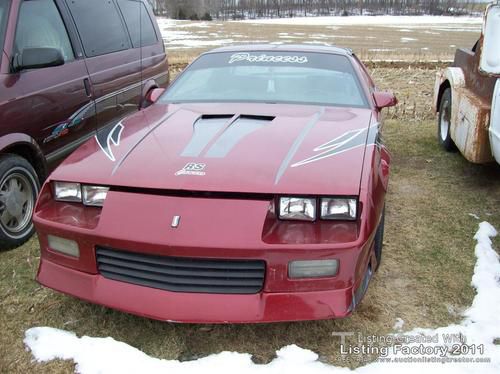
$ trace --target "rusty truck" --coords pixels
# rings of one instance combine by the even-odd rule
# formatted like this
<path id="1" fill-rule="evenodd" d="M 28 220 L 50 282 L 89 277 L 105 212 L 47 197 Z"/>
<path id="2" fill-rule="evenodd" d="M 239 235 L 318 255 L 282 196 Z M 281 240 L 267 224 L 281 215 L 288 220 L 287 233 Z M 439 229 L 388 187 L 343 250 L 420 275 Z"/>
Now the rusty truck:
<path id="1" fill-rule="evenodd" d="M 473 163 L 487 163 L 496 160 L 500 165 L 500 0 L 489 5 L 485 13 L 481 37 L 472 49 L 457 49 L 452 66 L 438 72 L 435 85 L 434 108 L 438 115 L 438 142 L 448 151 L 454 151 L 458 149 L 466 159 Z"/>

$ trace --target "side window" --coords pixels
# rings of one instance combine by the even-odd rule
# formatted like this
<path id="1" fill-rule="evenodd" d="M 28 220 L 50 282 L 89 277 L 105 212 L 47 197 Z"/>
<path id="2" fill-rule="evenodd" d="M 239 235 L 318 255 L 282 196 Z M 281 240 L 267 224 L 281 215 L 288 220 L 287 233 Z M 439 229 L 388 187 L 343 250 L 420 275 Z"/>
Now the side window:
<path id="1" fill-rule="evenodd" d="M 120 16 L 113 1 L 109 0 L 67 0 L 67 3 L 77 27 L 87 57 L 91 57 L 124 50 L 130 47 L 124 26 Z"/>
<path id="2" fill-rule="evenodd" d="M 158 40 L 154 27 L 147 10 L 143 3 L 139 1 L 129 0 L 119 0 L 118 4 L 125 20 L 130 35 L 132 40 L 133 47 L 136 48 L 141 46 L 141 38 L 142 40 L 142 46 L 156 44 Z"/>
<path id="3" fill-rule="evenodd" d="M 30 1 L 23 1 L 21 4 L 16 33 L 14 48 L 14 53 L 22 53 L 23 49 L 36 48 L 56 48 L 60 50 L 66 62 L 74 60 L 74 54 L 72 48 L 66 29 L 59 12 L 53 0 L 34 0 Z"/>
<path id="4" fill-rule="evenodd" d="M 4 50 L 3 49 L 3 45 L 5 32 L 7 21 L 8 13 L 10 4 L 8 2 L 0 0 L 0 51 Z"/>

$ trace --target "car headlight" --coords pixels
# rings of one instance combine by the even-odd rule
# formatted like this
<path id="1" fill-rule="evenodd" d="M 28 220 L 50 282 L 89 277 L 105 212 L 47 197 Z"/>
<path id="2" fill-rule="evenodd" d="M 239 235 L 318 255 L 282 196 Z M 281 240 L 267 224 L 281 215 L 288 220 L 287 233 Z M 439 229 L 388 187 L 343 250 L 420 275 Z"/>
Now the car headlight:
<path id="1" fill-rule="evenodd" d="M 82 185 L 80 183 L 68 182 L 61 182 L 57 181 L 53 183 L 54 197 L 56 201 L 82 203 L 85 205 L 90 206 L 102 207 L 109 191 L 109 187 L 100 186 Z"/>
<path id="2" fill-rule="evenodd" d="M 97 186 L 93 186 L 83 185 L 82 188 L 83 204 L 89 206 L 97 206 L 102 207 L 106 198 L 107 194 L 109 190 L 109 187 Z"/>
<path id="3" fill-rule="evenodd" d="M 55 200 L 59 201 L 70 202 L 81 202 L 82 200 L 81 191 L 81 187 L 80 183 L 64 182 L 54 182 L 54 196 Z"/>
<path id="4" fill-rule="evenodd" d="M 357 200 L 352 198 L 321 198 L 321 219 L 328 220 L 355 220 L 357 217 Z"/>
<path id="5" fill-rule="evenodd" d="M 281 197 L 279 207 L 279 218 L 286 220 L 293 220 L 314 221 L 316 218 L 316 199 L 314 198 Z"/>

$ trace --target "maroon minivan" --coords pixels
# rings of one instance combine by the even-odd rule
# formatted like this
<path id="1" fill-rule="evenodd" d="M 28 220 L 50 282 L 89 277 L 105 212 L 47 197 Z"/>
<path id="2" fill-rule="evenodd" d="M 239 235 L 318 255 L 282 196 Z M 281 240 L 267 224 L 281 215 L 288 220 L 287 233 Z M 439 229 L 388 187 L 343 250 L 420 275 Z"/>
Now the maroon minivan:
<path id="1" fill-rule="evenodd" d="M 146 0 L 0 0 L 0 250 L 21 246 L 32 234 L 34 229 L 31 220 L 33 209 L 40 184 L 51 170 L 67 155 L 103 128 L 114 125 L 124 117 L 148 104 L 148 94 L 155 88 L 167 87 L 169 79 L 167 58 L 158 26 Z"/>

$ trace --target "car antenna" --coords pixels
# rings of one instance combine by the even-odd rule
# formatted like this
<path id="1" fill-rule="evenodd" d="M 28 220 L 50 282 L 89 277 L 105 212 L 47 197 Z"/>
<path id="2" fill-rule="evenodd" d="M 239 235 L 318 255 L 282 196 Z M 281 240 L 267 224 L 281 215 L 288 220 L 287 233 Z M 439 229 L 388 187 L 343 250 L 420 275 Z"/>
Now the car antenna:
<path id="1" fill-rule="evenodd" d="M 143 97 L 144 93 L 143 80 L 143 50 L 142 29 L 142 9 L 144 5 L 141 1 L 139 4 L 139 31 L 140 41 L 139 39 L 140 45 L 140 80 L 141 100 L 141 107 L 144 99 L 145 101 L 145 97 Z"/>

